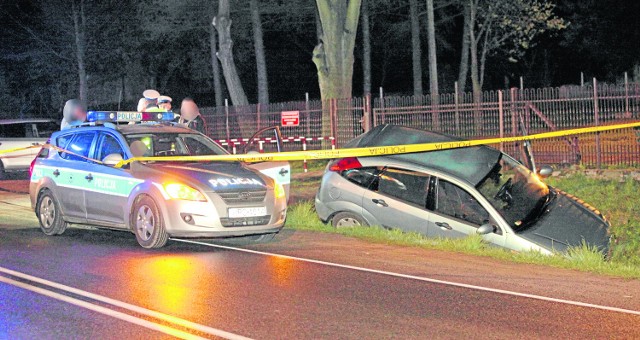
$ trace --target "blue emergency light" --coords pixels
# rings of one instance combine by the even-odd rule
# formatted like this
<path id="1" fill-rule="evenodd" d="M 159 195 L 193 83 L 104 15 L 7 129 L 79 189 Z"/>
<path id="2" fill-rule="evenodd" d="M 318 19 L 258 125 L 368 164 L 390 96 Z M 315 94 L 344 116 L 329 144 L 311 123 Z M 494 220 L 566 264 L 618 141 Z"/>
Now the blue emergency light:
<path id="1" fill-rule="evenodd" d="M 124 111 L 89 111 L 87 114 L 87 122 L 144 122 L 167 121 L 173 121 L 175 117 L 174 113 L 172 111 L 162 112 L 146 112 Z"/>

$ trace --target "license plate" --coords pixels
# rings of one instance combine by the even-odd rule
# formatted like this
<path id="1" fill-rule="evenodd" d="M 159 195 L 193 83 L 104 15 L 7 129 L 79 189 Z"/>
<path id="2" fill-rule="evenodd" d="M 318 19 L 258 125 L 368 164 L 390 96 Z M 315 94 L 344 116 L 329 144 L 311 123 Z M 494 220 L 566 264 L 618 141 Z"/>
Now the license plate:
<path id="1" fill-rule="evenodd" d="M 266 207 L 249 207 L 245 208 L 228 208 L 228 218 L 237 218 L 252 217 L 263 216 L 267 215 L 267 211 Z"/>

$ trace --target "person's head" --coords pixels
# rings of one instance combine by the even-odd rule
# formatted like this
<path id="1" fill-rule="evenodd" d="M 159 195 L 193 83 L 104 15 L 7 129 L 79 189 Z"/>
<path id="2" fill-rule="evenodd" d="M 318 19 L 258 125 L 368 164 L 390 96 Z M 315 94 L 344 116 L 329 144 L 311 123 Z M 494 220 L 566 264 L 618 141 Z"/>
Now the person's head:
<path id="1" fill-rule="evenodd" d="M 158 103 L 158 107 L 167 111 L 171 111 L 172 107 L 172 99 L 171 97 L 162 95 L 163 96 L 159 96 L 157 101 Z"/>
<path id="2" fill-rule="evenodd" d="M 181 104 L 180 114 L 181 118 L 185 120 L 190 121 L 196 118 L 200 115 L 199 109 L 193 99 L 189 98 L 184 98 Z"/>
<path id="3" fill-rule="evenodd" d="M 83 122 L 86 121 L 87 115 L 86 108 L 84 104 L 80 100 L 74 99 L 69 99 L 65 104 L 63 111 L 63 119 L 68 122 L 79 121 Z"/>

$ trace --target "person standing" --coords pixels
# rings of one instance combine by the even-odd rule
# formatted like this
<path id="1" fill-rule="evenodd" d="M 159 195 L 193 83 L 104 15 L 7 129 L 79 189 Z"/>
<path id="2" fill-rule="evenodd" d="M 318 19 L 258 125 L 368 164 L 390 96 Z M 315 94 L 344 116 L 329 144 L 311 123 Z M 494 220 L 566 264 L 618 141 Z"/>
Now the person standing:
<path id="1" fill-rule="evenodd" d="M 140 99 L 137 106 L 137 112 L 146 112 L 150 109 L 154 109 L 157 111 L 158 106 L 157 101 L 161 94 L 157 91 L 152 89 L 148 89 L 143 92 L 143 98 Z"/>
<path id="2" fill-rule="evenodd" d="M 160 96 L 159 96 L 157 101 L 158 105 L 159 108 L 164 110 L 168 112 L 172 110 L 172 98 L 168 96 L 162 95 Z"/>
<path id="3" fill-rule="evenodd" d="M 87 117 L 87 111 L 85 106 L 80 100 L 76 99 L 69 99 L 65 104 L 63 111 L 63 118 L 61 122 L 61 130 L 73 127 L 81 124 L 85 122 Z"/>
<path id="4" fill-rule="evenodd" d="M 181 104 L 180 115 L 179 123 L 184 125 L 192 129 L 204 134 L 206 130 L 206 125 L 204 120 L 202 117 L 198 107 L 192 98 L 184 98 Z"/>

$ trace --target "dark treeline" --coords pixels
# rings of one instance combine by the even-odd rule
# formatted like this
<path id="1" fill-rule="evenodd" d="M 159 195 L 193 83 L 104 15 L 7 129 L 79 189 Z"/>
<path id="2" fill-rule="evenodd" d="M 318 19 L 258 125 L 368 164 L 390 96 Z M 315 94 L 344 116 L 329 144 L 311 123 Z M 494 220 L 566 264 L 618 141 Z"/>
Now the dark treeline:
<path id="1" fill-rule="evenodd" d="M 202 106 L 216 105 L 213 75 L 212 44 L 220 44 L 218 32 L 210 23 L 220 13 L 219 1 L 123 0 L 16 0 L 3 2 L 0 6 L 2 33 L 0 37 L 0 117 L 41 116 L 59 117 L 63 103 L 70 98 L 83 97 L 91 107 L 133 109 L 144 88 L 155 88 L 177 100 L 190 95 Z M 619 82 L 626 71 L 631 78 L 640 76 L 640 0 L 566 0 L 538 2 L 554 4 L 553 18 L 544 23 L 555 28 L 539 31 L 530 42 L 507 34 L 511 26 L 503 26 L 499 37 L 518 39 L 487 52 L 481 88 L 490 89 L 518 86 L 522 76 L 527 88 L 579 83 L 581 71 L 587 79 L 594 77 L 607 82 Z M 259 100 L 259 75 L 256 54 L 264 53 L 268 93 L 262 93 L 262 98 L 272 102 L 302 100 L 307 91 L 311 98 L 320 98 L 317 70 L 312 59 L 319 35 L 316 2 L 311 0 L 227 0 L 230 9 L 232 50 L 237 72 L 249 103 Z M 423 93 L 429 92 L 428 0 L 363 0 L 367 11 L 371 57 L 370 87 L 375 94 L 380 86 L 389 94 L 414 94 L 414 60 L 416 44 L 412 44 L 412 28 L 420 48 L 418 70 Z M 467 0 L 433 0 L 433 10 L 439 93 L 452 92 L 460 76 L 466 11 L 470 3 L 478 5 L 480 12 L 486 4 L 538 3 L 530 0 L 499 1 Z M 362 19 L 361 15 L 354 55 L 353 95 L 362 95 L 364 85 Z M 470 71 L 464 79 L 465 91 L 473 89 Z M 221 86 L 220 98 L 231 98 L 226 86 Z M 257 48 L 256 40 L 261 38 L 263 49 Z M 257 22 L 262 34 L 256 35 Z"/>

